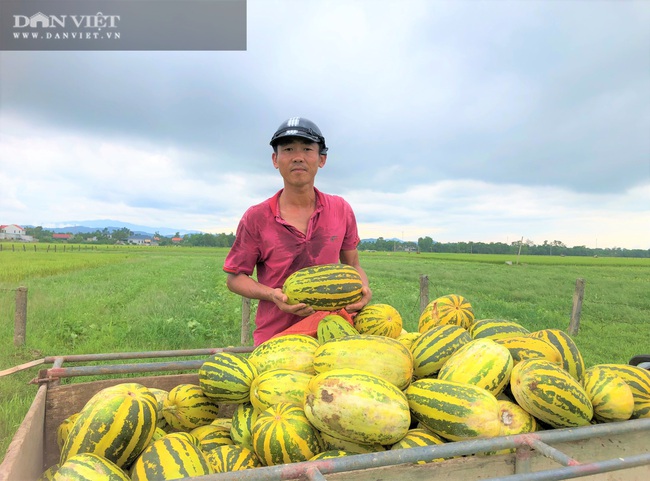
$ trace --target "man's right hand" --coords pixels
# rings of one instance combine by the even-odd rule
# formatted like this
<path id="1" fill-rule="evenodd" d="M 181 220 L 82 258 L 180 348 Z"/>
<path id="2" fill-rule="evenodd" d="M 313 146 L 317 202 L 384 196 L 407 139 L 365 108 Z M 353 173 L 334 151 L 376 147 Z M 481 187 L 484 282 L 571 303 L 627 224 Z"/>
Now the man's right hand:
<path id="1" fill-rule="evenodd" d="M 315 311 L 312 307 L 304 303 L 300 303 L 292 305 L 287 303 L 288 297 L 284 294 L 280 288 L 272 289 L 269 300 L 275 303 L 276 305 L 281 311 L 304 317 L 308 316 L 314 313 Z"/>

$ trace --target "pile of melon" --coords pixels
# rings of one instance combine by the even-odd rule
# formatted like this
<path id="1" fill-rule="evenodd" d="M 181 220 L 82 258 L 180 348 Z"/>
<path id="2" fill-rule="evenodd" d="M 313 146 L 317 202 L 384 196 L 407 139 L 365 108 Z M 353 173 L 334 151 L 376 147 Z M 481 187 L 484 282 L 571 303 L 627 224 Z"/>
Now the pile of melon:
<path id="1" fill-rule="evenodd" d="M 167 392 L 127 382 L 98 392 L 81 411 L 67 419 L 59 428 L 60 463 L 46 471 L 41 479 L 95 479 L 98 472 L 113 480 L 166 480 L 386 450 L 447 443 L 455 441 L 650 417 L 650 370 L 623 364 L 601 364 L 587 368 L 573 339 L 560 330 L 548 329 L 532 332 L 513 321 L 475 318 L 470 303 L 460 295 L 446 295 L 431 302 L 421 314 L 417 332 L 405 332 L 399 312 L 388 304 L 368 304 L 354 319 L 353 324 L 333 313 L 321 320 L 316 337 L 295 334 L 274 338 L 256 347 L 249 356 L 220 352 L 205 360 L 198 373 L 198 384 L 181 384 Z M 219 417 L 219 406 L 230 405 L 235 411 L 231 418 Z M 434 457 L 421 462 L 440 461 Z"/>

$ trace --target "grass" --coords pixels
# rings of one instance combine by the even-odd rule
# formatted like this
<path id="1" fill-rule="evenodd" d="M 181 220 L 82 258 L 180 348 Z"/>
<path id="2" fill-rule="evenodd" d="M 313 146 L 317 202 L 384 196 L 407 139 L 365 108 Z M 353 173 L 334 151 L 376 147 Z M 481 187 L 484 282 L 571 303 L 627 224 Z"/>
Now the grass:
<path id="1" fill-rule="evenodd" d="M 241 299 L 225 289 L 225 276 L 221 268 L 228 249 L 210 248 L 111 247 L 110 249 L 52 251 L 0 250 L 0 370 L 33 360 L 55 355 L 205 348 L 240 344 Z M 583 278 L 586 284 L 580 331 L 575 339 L 588 365 L 605 362 L 626 362 L 635 354 L 647 353 L 650 342 L 650 279 L 647 275 L 650 259 L 575 258 L 563 257 L 521 256 L 518 265 L 507 265 L 506 261 L 517 262 L 512 256 L 361 252 L 361 262 L 371 281 L 374 303 L 386 303 L 398 308 L 407 330 L 416 332 L 420 309 L 420 275 L 428 276 L 429 299 L 451 293 L 463 295 L 471 302 L 477 318 L 499 318 L 516 320 L 531 330 L 568 327 L 576 279 Z M 27 411 L 37 387 L 27 383 L 38 373 L 33 369 L 3 377 L 0 383 L 0 451 L 3 457 L 11 438 Z M 13 347 L 15 287 L 28 286 L 28 316 L 26 346 Z"/>

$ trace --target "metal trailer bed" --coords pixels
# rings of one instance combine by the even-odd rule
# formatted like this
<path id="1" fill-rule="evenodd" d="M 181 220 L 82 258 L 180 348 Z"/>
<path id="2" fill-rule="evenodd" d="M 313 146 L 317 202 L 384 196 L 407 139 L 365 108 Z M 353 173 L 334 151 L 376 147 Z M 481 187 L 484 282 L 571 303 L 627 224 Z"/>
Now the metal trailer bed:
<path id="1" fill-rule="evenodd" d="M 584 427 L 543 431 L 530 434 L 454 442 L 438 445 L 356 455 L 326 460 L 305 462 L 190 478 L 196 481 L 221 481 L 332 480 L 361 481 L 488 480 L 529 481 L 567 479 L 581 477 L 591 480 L 650 481 L 650 419 L 637 419 L 618 423 L 600 424 Z M 53 367 L 41 370 L 32 382 L 41 384 L 32 405 L 15 435 L 0 467 L 0 481 L 36 481 L 45 469 L 59 461 L 55 430 L 63 420 L 80 409 L 93 394 L 105 387 L 127 381 L 168 390 L 181 383 L 198 383 L 198 369 L 208 356 L 219 351 L 246 353 L 252 350 L 249 346 L 200 350 L 80 355 L 45 358 L 43 363 L 52 363 Z M 118 364 L 105 364 L 63 367 L 64 363 L 91 363 L 167 357 L 201 357 L 197 359 Z M 104 377 L 117 374 L 123 377 L 64 384 L 60 384 L 60 379 L 81 376 Z M 481 455 L 485 451 L 497 451 L 516 447 L 515 454 Z M 219 416 L 231 416 L 233 406 L 222 405 Z M 185 373 L 132 377 L 139 373 L 181 372 Z M 441 462 L 417 463 L 435 458 L 454 458 Z"/>

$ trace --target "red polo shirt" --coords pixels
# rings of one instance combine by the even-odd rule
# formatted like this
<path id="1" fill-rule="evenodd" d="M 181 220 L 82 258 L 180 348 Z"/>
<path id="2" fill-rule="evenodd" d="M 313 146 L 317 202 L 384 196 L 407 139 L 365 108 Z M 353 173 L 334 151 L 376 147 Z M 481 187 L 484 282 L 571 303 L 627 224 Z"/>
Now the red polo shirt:
<path id="1" fill-rule="evenodd" d="M 238 226 L 235 241 L 224 263 L 223 271 L 234 274 L 243 273 L 250 276 L 256 267 L 257 281 L 264 285 L 275 288 L 280 288 L 288 276 L 299 269 L 315 265 L 339 262 L 341 250 L 354 250 L 360 241 L 354 214 L 349 204 L 341 197 L 322 193 L 316 189 L 316 208 L 309 221 L 306 235 L 284 221 L 280 216 L 278 204 L 282 189 L 271 198 L 248 209 L 243 216 Z M 280 311 L 273 302 L 261 300 L 258 305 L 256 317 L 256 328 L 253 335 L 255 345 L 259 345 L 303 318 Z"/>

